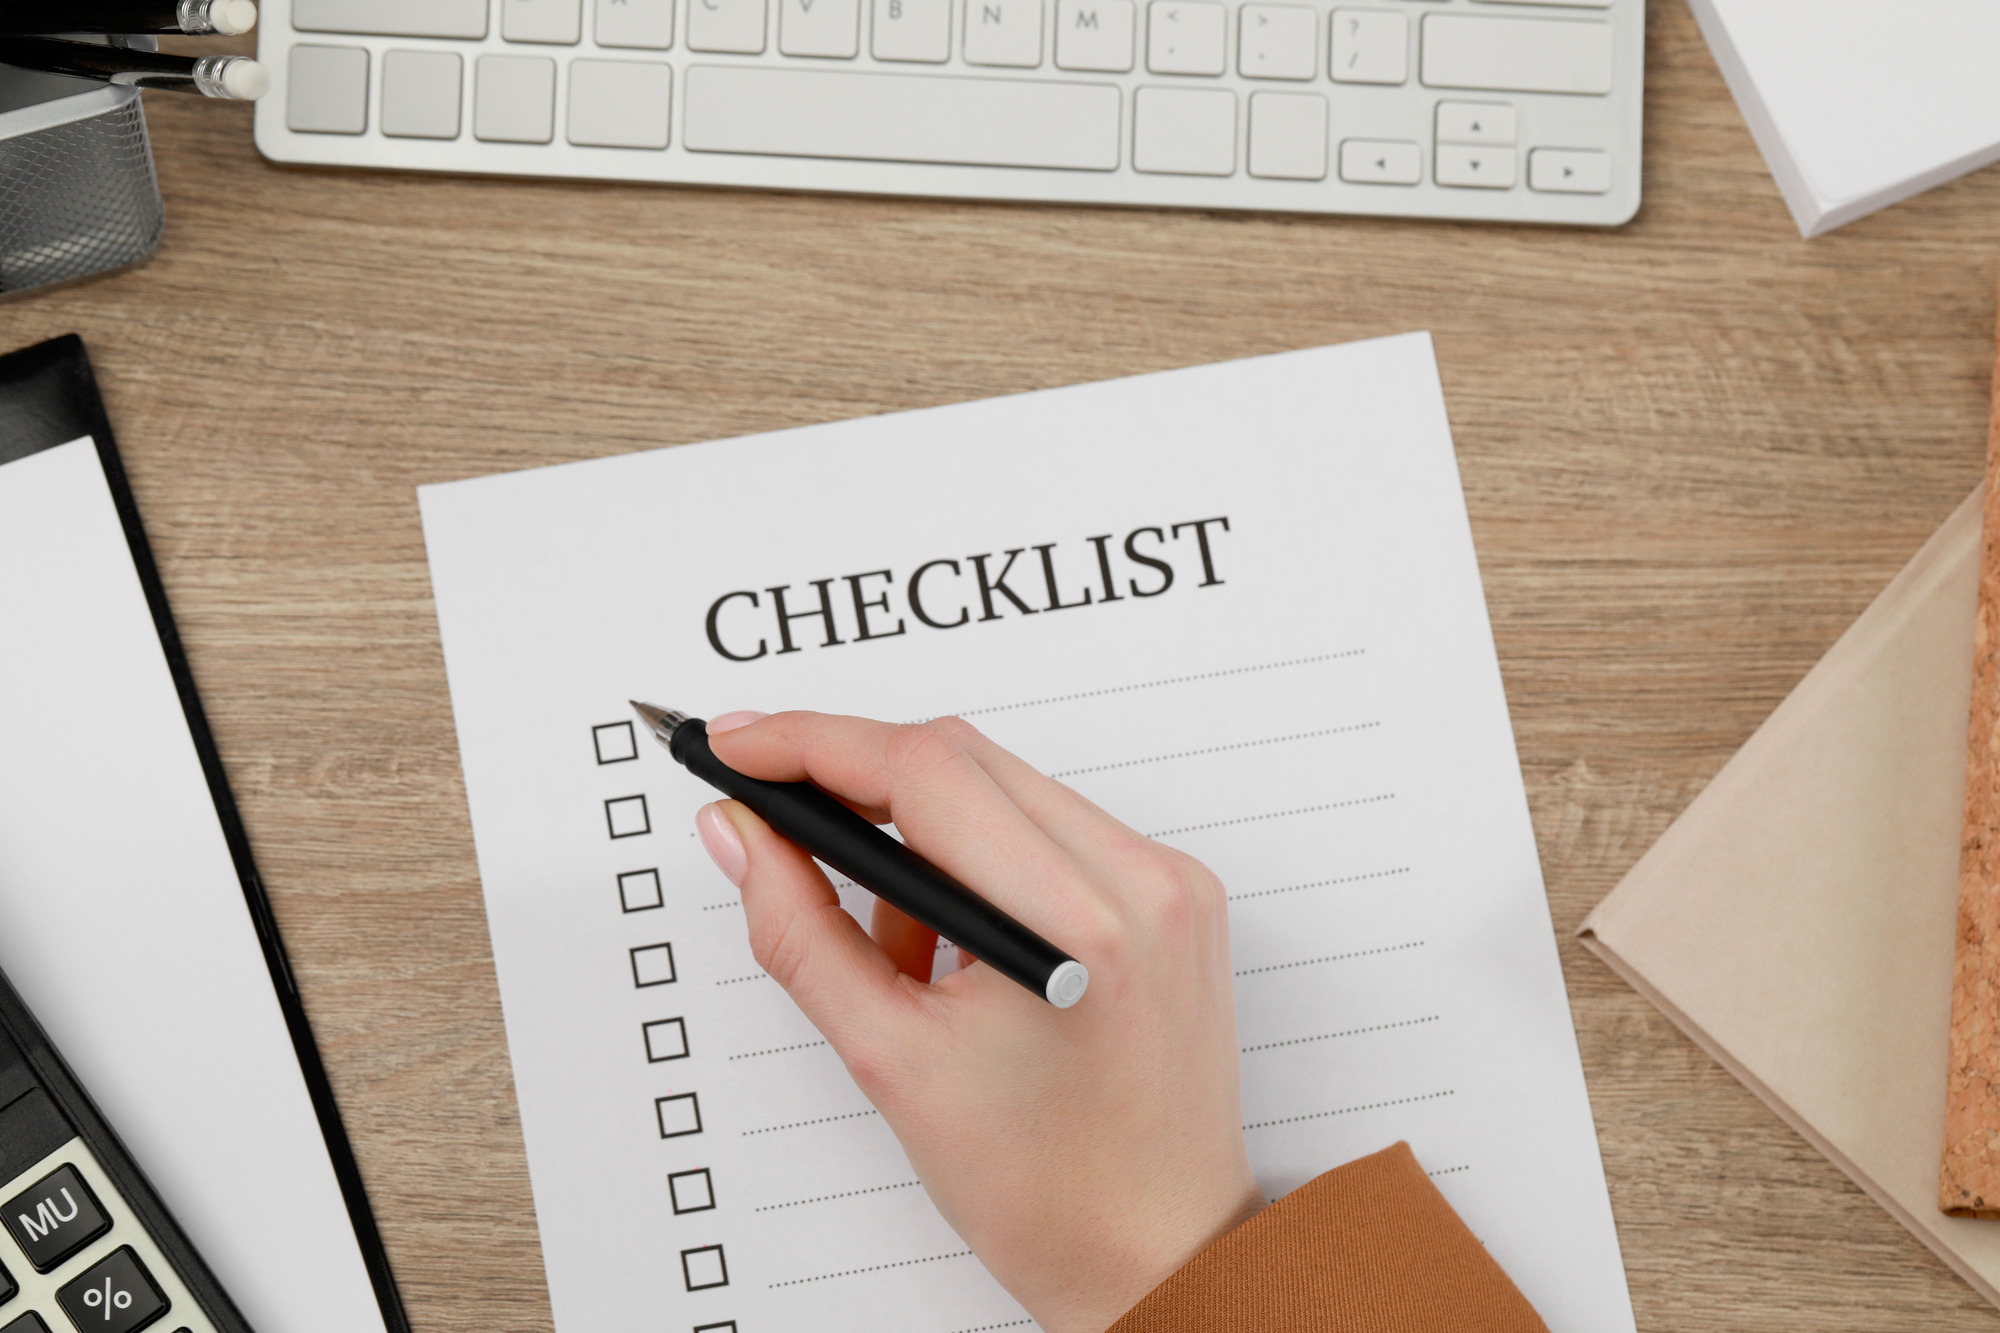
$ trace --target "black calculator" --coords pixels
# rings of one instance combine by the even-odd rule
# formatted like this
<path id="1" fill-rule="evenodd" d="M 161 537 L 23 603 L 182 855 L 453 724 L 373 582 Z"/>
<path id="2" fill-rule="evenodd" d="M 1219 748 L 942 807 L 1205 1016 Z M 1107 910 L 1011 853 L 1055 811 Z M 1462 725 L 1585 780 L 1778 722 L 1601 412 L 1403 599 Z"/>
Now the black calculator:
<path id="1" fill-rule="evenodd" d="M 251 1333 L 246 1323 L 6 978 L 0 972 L 0 1333 L 131 1333 L 155 1327 L 163 1333 Z"/>

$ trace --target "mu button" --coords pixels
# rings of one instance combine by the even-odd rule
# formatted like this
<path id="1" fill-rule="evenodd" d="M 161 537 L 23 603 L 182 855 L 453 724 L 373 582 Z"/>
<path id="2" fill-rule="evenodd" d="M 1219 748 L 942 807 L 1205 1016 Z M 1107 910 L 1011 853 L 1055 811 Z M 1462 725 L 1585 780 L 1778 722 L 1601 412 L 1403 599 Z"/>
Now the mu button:
<path id="1" fill-rule="evenodd" d="M 3 1205 L 5 1228 L 39 1273 L 48 1273 L 110 1228 L 111 1222 L 75 1167 L 64 1165 Z"/>

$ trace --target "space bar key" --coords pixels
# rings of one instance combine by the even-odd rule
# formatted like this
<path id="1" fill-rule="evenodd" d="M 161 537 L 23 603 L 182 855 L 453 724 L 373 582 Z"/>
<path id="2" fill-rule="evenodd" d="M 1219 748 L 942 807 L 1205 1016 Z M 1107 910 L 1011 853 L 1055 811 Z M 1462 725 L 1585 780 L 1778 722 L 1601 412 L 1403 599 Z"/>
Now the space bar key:
<path id="1" fill-rule="evenodd" d="M 1110 84 L 850 72 L 777 67 L 694 65 L 686 71 L 685 147 L 693 151 L 948 164 L 1111 171 L 1119 165 L 1120 91 Z"/>

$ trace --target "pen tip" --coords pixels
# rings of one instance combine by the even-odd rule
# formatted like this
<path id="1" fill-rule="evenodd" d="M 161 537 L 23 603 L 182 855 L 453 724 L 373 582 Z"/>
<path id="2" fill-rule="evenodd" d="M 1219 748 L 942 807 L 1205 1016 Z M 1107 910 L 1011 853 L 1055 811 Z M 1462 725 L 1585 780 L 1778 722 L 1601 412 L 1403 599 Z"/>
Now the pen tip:
<path id="1" fill-rule="evenodd" d="M 664 744 L 669 743 L 675 730 L 689 719 L 687 715 L 674 710 L 662 708 L 636 700 L 627 700 L 655 737 Z"/>

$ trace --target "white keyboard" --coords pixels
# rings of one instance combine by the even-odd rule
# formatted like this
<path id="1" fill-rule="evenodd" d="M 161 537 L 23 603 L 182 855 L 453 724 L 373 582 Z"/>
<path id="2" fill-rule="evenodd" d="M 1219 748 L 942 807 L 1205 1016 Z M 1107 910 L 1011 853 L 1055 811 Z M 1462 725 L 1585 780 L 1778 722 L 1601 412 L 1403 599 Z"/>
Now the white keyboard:
<path id="1" fill-rule="evenodd" d="M 1208 0 L 263 0 L 258 51 L 274 83 L 256 110 L 256 145 L 273 161 L 344 166 L 908 195 L 1612 225 L 1630 220 L 1639 205 L 1645 0 L 1377 0 L 1376 4 Z"/>

